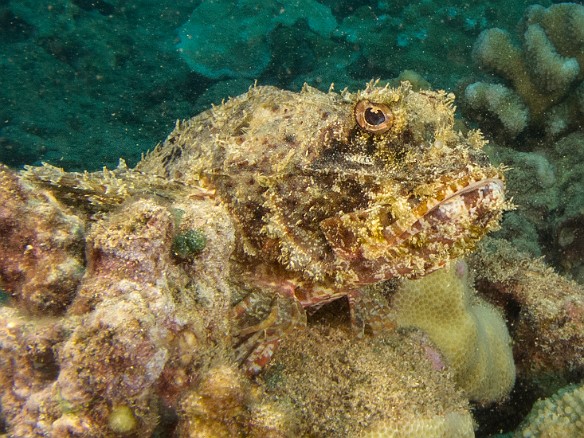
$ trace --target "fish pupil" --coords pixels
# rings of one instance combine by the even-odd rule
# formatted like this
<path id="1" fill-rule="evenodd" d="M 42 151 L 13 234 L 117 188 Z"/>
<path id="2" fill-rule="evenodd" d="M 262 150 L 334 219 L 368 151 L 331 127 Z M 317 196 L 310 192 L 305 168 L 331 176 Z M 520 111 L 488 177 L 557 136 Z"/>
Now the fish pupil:
<path id="1" fill-rule="evenodd" d="M 386 118 L 382 111 L 380 109 L 374 110 L 368 107 L 365 111 L 364 117 L 367 123 L 371 125 L 376 126 L 381 124 L 385 122 Z"/>

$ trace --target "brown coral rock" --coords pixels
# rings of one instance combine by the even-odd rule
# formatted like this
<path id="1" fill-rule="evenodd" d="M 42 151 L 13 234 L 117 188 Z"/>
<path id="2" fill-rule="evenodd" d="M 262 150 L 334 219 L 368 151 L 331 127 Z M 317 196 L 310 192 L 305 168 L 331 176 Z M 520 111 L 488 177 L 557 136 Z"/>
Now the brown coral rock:
<path id="1" fill-rule="evenodd" d="M 84 224 L 82 220 L 62 206 L 50 193 L 27 185 L 20 180 L 18 176 L 1 164 L 0 169 L 0 266 L 0 286 L 10 292 L 19 306 L 29 312 L 41 315 L 56 314 L 62 312 L 71 301 L 84 270 Z"/>
<path id="2" fill-rule="evenodd" d="M 581 286 L 557 274 L 540 260 L 533 259 L 515 249 L 506 241 L 488 238 L 471 258 L 471 265 L 476 272 L 477 284 L 480 291 L 502 306 L 507 307 L 515 343 L 514 355 L 518 368 L 518 374 L 524 377 L 535 378 L 550 373 L 570 378 L 584 371 L 584 291 Z"/>

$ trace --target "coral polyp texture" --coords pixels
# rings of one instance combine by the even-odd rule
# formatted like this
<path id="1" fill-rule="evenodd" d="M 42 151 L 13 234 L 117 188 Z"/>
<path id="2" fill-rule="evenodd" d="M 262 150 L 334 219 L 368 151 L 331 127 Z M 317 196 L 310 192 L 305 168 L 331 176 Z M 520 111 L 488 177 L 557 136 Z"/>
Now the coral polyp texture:
<path id="1" fill-rule="evenodd" d="M 402 435 L 473 436 L 469 398 L 484 404 L 504 398 L 513 383 L 513 368 L 504 321 L 497 310 L 474 297 L 465 270 L 452 260 L 468 255 L 488 232 L 496 228 L 507 203 L 502 168 L 489 164 L 480 132 L 455 130 L 453 95 L 429 90 L 415 91 L 406 82 L 395 88 L 370 83 L 361 92 L 321 92 L 306 86 L 299 94 L 260 86 L 186 121 L 179 121 L 169 137 L 132 169 L 122 161 L 116 169 L 90 173 L 69 173 L 49 165 L 14 172 L 2 167 L 0 191 L 1 285 L 11 297 L 0 309 L 0 373 L 2 421 L 11 436 L 261 436 Z M 533 342 L 525 351 L 544 368 L 555 365 L 581 369 L 582 338 L 577 333 L 581 309 L 575 286 L 557 291 L 565 306 L 550 313 L 570 315 L 558 332 L 562 343 Z M 517 343 L 532 341 L 535 335 L 554 337 L 540 307 L 541 295 L 557 278 L 545 274 L 536 295 L 519 302 L 524 313 L 533 316 L 533 332 L 518 331 Z M 530 286 L 535 265 L 525 264 L 527 275 L 488 290 L 492 302 Z M 548 347 L 562 357 L 538 357 Z M 495 261 L 484 256 L 485 277 Z M 445 326 L 453 336 L 440 339 Z M 457 345 L 460 332 L 471 334 Z M 418 326 L 421 332 L 396 326 Z"/>
<path id="2" fill-rule="evenodd" d="M 575 437 L 584 436 L 584 384 L 578 385 L 571 385 L 560 390 L 551 397 L 539 401 L 534 405 L 532 410 L 515 435 L 517 437 L 559 437 L 566 436 Z"/>
<path id="3" fill-rule="evenodd" d="M 489 115 L 501 125 L 509 137 L 514 137 L 528 129 L 544 130 L 547 135 L 555 136 L 579 127 L 579 121 L 584 113 L 584 53 L 581 48 L 584 43 L 584 6 L 574 3 L 559 3 L 546 8 L 536 4 L 528 8 L 520 25 L 519 44 L 508 31 L 497 28 L 487 29 L 481 33 L 473 48 L 474 59 L 482 69 L 499 77 L 503 83 L 476 82 L 468 86 L 464 94 L 465 104 L 472 116 Z"/>
<path id="4" fill-rule="evenodd" d="M 436 346 L 453 372 L 455 380 L 471 400 L 487 403 L 499 400 L 509 393 L 515 382 L 515 367 L 512 354 L 512 342 L 503 318 L 494 306 L 477 297 L 471 286 L 468 276 L 468 267 L 464 262 L 458 261 L 443 269 L 418 280 L 406 280 L 398 289 L 394 297 L 394 304 L 398 315 L 397 324 L 403 327 L 415 327 L 424 331 Z"/>

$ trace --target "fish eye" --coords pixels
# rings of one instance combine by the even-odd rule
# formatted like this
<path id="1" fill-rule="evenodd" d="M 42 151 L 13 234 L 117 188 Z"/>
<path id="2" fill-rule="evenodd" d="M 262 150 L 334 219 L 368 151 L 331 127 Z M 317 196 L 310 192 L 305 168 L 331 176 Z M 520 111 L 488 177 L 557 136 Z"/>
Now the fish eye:
<path id="1" fill-rule="evenodd" d="M 356 121 L 361 128 L 367 131 L 375 134 L 379 134 L 387 132 L 393 124 L 394 117 L 391 111 L 387 105 L 375 103 L 365 100 L 361 100 L 356 104 L 354 112 Z"/>

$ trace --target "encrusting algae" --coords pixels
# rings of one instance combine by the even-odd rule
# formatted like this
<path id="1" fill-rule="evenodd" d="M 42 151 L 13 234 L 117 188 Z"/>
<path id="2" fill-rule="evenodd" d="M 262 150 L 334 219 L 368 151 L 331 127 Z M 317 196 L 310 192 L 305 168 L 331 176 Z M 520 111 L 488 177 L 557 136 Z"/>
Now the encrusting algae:
<path id="1" fill-rule="evenodd" d="M 465 379 L 443 351 L 445 368 L 432 368 L 441 347 L 430 334 L 396 330 L 401 308 L 391 304 L 401 282 L 414 282 L 468 254 L 488 231 L 496 228 L 506 207 L 502 169 L 490 165 L 481 149 L 485 142 L 479 132 L 455 132 L 453 96 L 442 92 L 413 91 L 406 82 L 394 89 L 371 83 L 361 92 L 323 93 L 306 86 L 299 94 L 261 86 L 178 125 L 166 140 L 131 170 L 122 162 L 116 170 L 91 173 L 67 173 L 52 166 L 30 167 L 18 175 L 3 166 L 0 176 L 11 183 L 0 186 L 0 234 L 7 245 L 0 257 L 0 285 L 13 296 L 0 311 L 0 373 L 2 413 L 8 432 L 16 436 L 117 436 L 121 434 L 175 433 L 179 436 L 273 436 L 322 435 L 334 430 L 354 436 L 410 436 L 407 431 L 434 430 L 434 436 L 473 436 L 468 395 L 485 403 L 503 398 L 510 388 L 473 397 L 455 386 Z M 339 420 L 329 427 L 322 424 L 324 404 L 318 402 L 336 386 L 340 393 L 329 405 Z M 332 315 L 330 329 L 316 323 L 311 315 L 322 307 Z M 34 221 L 26 220 L 30 212 L 51 207 L 56 214 Z M 52 319 L 48 321 L 37 303 L 50 293 Z M 55 260 L 69 260 L 77 269 L 60 269 Z M 73 242 L 63 238 L 62 229 L 76 229 Z M 319 369 L 328 378 L 309 388 Z M 310 359 L 297 355 L 302 348 L 314 350 Z M 38 281 L 40 271 L 51 280 L 47 287 Z M 34 301 L 23 292 L 34 286 Z M 26 236 L 26 245 L 19 244 L 16 236 Z"/>

